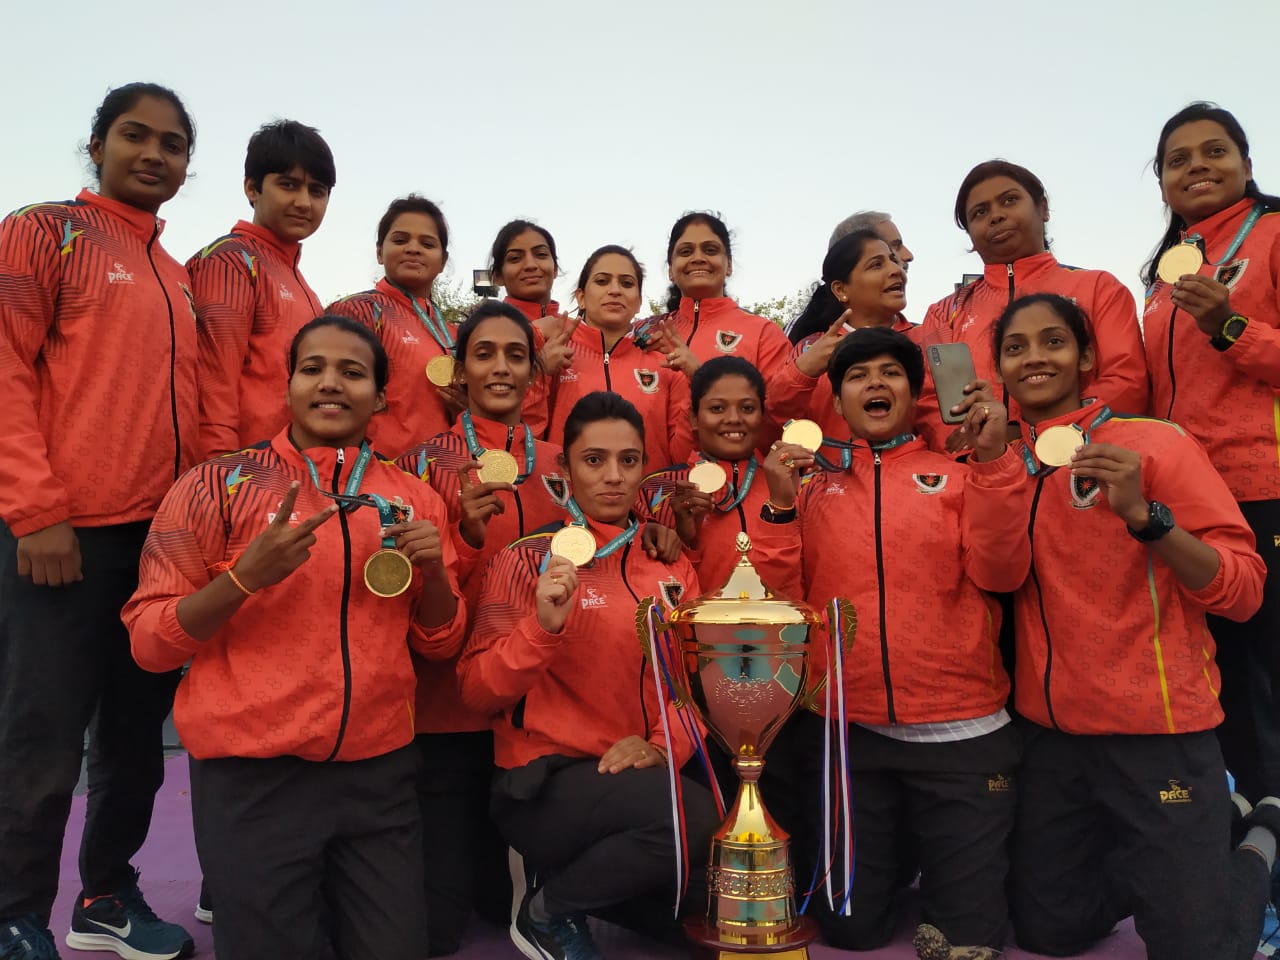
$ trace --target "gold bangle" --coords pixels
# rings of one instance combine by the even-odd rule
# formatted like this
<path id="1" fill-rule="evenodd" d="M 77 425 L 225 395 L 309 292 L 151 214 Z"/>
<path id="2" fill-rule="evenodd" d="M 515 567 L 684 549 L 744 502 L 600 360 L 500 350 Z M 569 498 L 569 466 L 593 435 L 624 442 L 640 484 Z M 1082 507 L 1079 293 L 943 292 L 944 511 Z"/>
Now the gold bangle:
<path id="1" fill-rule="evenodd" d="M 242 581 L 238 578 L 233 569 L 229 568 L 225 571 L 235 586 L 247 597 L 252 596 L 255 591 L 248 588 L 244 585 Z"/>
<path id="2" fill-rule="evenodd" d="M 795 501 L 789 506 L 784 507 L 775 503 L 770 499 L 766 501 L 765 505 L 772 513 L 786 513 L 795 510 Z"/>

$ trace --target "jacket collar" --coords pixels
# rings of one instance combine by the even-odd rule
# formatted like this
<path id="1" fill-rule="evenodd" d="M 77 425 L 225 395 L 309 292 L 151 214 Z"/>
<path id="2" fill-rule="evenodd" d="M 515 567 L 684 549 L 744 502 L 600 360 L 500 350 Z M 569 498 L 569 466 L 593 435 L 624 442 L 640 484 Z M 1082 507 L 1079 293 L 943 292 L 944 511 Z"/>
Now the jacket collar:
<path id="1" fill-rule="evenodd" d="M 80 202 L 105 212 L 125 222 L 132 231 L 145 241 L 149 241 L 160 236 L 165 226 L 165 221 L 154 214 L 122 202 L 107 198 L 88 189 L 82 189 L 76 199 Z"/>
<path id="2" fill-rule="evenodd" d="M 1015 283 L 1024 283 L 1032 277 L 1046 272 L 1057 266 L 1058 262 L 1051 252 L 1046 252 L 1018 259 L 1010 263 L 985 264 L 983 274 L 985 282 L 998 286 L 1008 286 L 1011 274 Z"/>
<path id="3" fill-rule="evenodd" d="M 272 251 L 283 261 L 296 267 L 300 259 L 302 248 L 301 243 L 281 241 L 274 233 L 249 221 L 239 220 L 232 229 L 233 233 L 252 237 L 262 246 Z"/>
<path id="4" fill-rule="evenodd" d="M 546 316 L 555 315 L 560 312 L 560 306 L 557 301 L 551 300 L 546 305 L 509 296 L 505 296 L 503 302 L 514 306 L 532 322 Z"/>

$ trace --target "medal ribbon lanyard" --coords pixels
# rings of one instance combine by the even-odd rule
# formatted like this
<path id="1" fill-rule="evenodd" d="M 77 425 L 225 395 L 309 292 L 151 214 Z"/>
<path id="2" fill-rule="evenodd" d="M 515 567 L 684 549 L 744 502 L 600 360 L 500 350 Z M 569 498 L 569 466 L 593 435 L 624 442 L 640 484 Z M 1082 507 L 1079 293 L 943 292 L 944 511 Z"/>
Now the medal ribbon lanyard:
<path id="1" fill-rule="evenodd" d="M 317 468 L 313 461 L 301 449 L 299 452 L 304 460 L 314 485 L 321 494 L 339 502 L 345 510 L 350 510 L 364 504 L 358 494 L 367 467 L 373 456 L 372 451 L 367 442 L 362 443 L 358 457 L 352 468 L 342 494 L 338 494 L 325 490 L 321 484 Z M 338 454 L 339 462 L 342 462 L 343 452 L 339 449 Z"/>
<path id="2" fill-rule="evenodd" d="M 1092 432 L 1112 417 L 1112 412 L 1109 407 L 1104 406 L 1100 412 L 1091 420 L 1087 428 L 1082 428 L 1076 424 L 1067 425 L 1072 429 L 1081 431 L 1081 445 L 1090 443 Z M 1031 445 L 1023 443 L 1022 456 L 1029 476 L 1047 476 L 1058 469 L 1058 467 L 1041 465 L 1037 462 L 1031 451 Z"/>
<path id="3" fill-rule="evenodd" d="M 438 311 L 422 307 L 419 302 L 419 298 L 388 278 L 388 283 L 394 288 L 407 297 L 413 310 L 438 346 L 447 354 L 451 354 L 455 345 L 455 341 L 448 328 L 447 324 L 438 317 Z M 425 301 L 431 306 L 430 301 Z"/>
<path id="4" fill-rule="evenodd" d="M 460 415 L 460 420 L 462 424 L 468 452 L 472 459 L 478 460 L 487 451 L 479 444 L 470 410 L 463 410 Z M 515 485 L 520 485 L 533 473 L 535 460 L 535 442 L 526 424 L 524 434 L 524 468 L 515 481 Z"/>
<path id="5" fill-rule="evenodd" d="M 734 496 L 735 491 L 732 481 L 726 484 L 727 489 L 723 499 L 714 505 L 722 512 L 729 512 L 739 506 L 747 496 L 755 476 L 759 468 L 759 463 L 753 454 Z M 700 452 L 700 462 L 715 462 L 715 460 Z"/>
<path id="6" fill-rule="evenodd" d="M 1262 204 L 1256 203 L 1240 227 L 1223 257 L 1216 261 L 1209 261 L 1211 265 L 1216 266 L 1228 262 L 1235 255 L 1246 238 L 1256 224 L 1263 212 Z M 1207 251 L 1203 237 L 1198 233 L 1193 232 L 1185 235 L 1183 243 L 1192 244 L 1201 250 L 1207 260 Z"/>
<path id="7" fill-rule="evenodd" d="M 609 556 L 633 540 L 639 528 L 639 524 L 635 519 L 631 519 L 627 528 L 622 532 L 596 551 L 593 559 L 602 559 Z M 581 509 L 572 497 L 567 500 L 566 506 L 575 524 L 584 528 L 588 527 L 586 519 Z"/>
<path id="8" fill-rule="evenodd" d="M 828 471 L 847 470 L 852 466 L 852 451 L 855 446 L 854 442 L 841 441 L 824 437 L 823 445 L 838 448 L 841 452 L 841 460 L 839 468 L 819 452 L 815 452 L 815 459 L 818 464 Z M 869 449 L 873 452 L 880 452 L 892 449 L 912 441 L 917 437 L 914 433 L 905 433 L 880 443 L 868 443 Z"/>

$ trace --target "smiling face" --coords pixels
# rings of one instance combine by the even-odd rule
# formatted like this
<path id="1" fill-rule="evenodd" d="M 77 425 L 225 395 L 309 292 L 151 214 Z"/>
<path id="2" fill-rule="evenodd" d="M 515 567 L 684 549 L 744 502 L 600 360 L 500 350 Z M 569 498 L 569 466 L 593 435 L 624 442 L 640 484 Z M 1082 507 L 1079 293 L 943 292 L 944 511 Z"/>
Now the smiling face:
<path id="1" fill-rule="evenodd" d="M 998 363 L 1000 378 L 1007 387 L 1010 397 L 1020 405 L 1022 419 L 1031 424 L 1065 414 L 1080 407 L 1080 374 L 1093 368 L 1093 355 L 1090 349 L 1080 350 L 1075 335 L 1062 317 L 1045 303 L 1034 303 L 1020 309 L 1010 318 L 999 347 Z"/>
<path id="2" fill-rule="evenodd" d="M 1172 131 L 1166 141 L 1160 181 L 1163 198 L 1173 212 L 1190 224 L 1196 223 L 1232 205 L 1244 197 L 1246 185 L 1252 177 L 1251 161 L 1243 156 L 1222 125 L 1213 120 L 1197 120 L 1182 125 Z"/>
<path id="3" fill-rule="evenodd" d="M 831 285 L 832 292 L 841 303 L 854 311 L 855 317 L 869 319 L 876 324 L 889 324 L 906 306 L 905 288 L 907 275 L 894 257 L 888 244 L 879 240 L 865 242 L 858 262 L 843 281 L 833 281 Z"/>
<path id="4" fill-rule="evenodd" d="M 852 364 L 845 372 L 839 394 L 834 397 L 835 410 L 846 420 L 853 439 L 865 439 L 873 443 L 884 442 L 910 431 L 914 418 L 916 402 L 912 396 L 906 371 L 900 362 L 889 353 Z"/>
<path id="5" fill-rule="evenodd" d="M 314 234 L 324 220 L 330 193 L 329 187 L 309 174 L 299 165 L 285 173 L 273 173 L 264 175 L 261 190 L 257 187 L 251 178 L 246 178 L 244 186 L 245 194 L 254 210 L 253 223 L 270 231 L 284 243 L 300 242 Z"/>
<path id="6" fill-rule="evenodd" d="M 292 436 L 301 448 L 320 446 L 344 447 L 358 445 L 364 438 L 373 413 L 385 409 L 385 393 L 376 387 L 374 354 L 368 343 L 355 334 L 336 327 L 322 326 L 309 331 L 298 345 L 296 362 L 288 383 L 287 398 L 292 417 Z"/>
<path id="7" fill-rule="evenodd" d="M 635 265 L 630 258 L 616 253 L 607 253 L 600 256 L 592 266 L 585 287 L 576 292 L 577 303 L 584 310 L 586 322 L 595 327 L 606 330 L 627 330 L 641 307 L 641 286 Z"/>
<path id="8" fill-rule="evenodd" d="M 396 217 L 377 252 L 378 262 L 384 266 L 387 278 L 392 282 L 418 296 L 429 297 L 434 282 L 444 267 L 446 256 L 442 247 L 438 227 L 433 217 L 422 212 L 405 212 Z"/>
<path id="9" fill-rule="evenodd" d="M 143 95 L 131 109 L 121 113 L 110 126 L 104 141 L 92 136 L 88 147 L 91 160 L 99 169 L 99 192 L 103 196 L 154 214 L 174 196 L 186 179 L 190 144 L 177 109 L 166 99 Z"/>
<path id="10" fill-rule="evenodd" d="M 536 230 L 528 229 L 517 235 L 509 244 L 500 266 L 501 282 L 511 297 L 536 303 L 545 303 L 549 301 L 556 270 L 555 261 L 549 244 L 544 236 Z"/>
<path id="11" fill-rule="evenodd" d="M 522 404 L 532 376 L 532 362 L 528 336 L 514 321 L 506 317 L 496 316 L 481 321 L 472 332 L 466 344 L 466 352 L 461 371 L 461 379 L 466 391 L 469 408 L 473 416 L 498 421 L 514 427 L 520 421 Z"/>
<path id="12" fill-rule="evenodd" d="M 574 498 L 586 516 L 601 522 L 619 525 L 625 523 L 644 476 L 643 441 L 633 425 L 623 419 L 608 419 L 589 422 L 563 454 Z"/>
<path id="13" fill-rule="evenodd" d="M 709 386 L 692 417 L 700 449 L 709 456 L 719 460 L 736 461 L 748 459 L 756 448 L 764 416 L 763 406 L 754 386 L 744 376 L 729 374 L 721 377 Z"/>
<path id="14" fill-rule="evenodd" d="M 994 176 L 971 187 L 965 206 L 966 228 L 974 247 L 986 264 L 1010 263 L 1021 258 L 1045 252 L 1044 225 L 1049 219 L 1047 203 L 1036 203 L 1026 189 L 1014 179 L 1006 176 Z"/>
<path id="15" fill-rule="evenodd" d="M 706 223 L 695 221 L 685 229 L 673 247 L 669 264 L 669 277 L 685 297 L 700 299 L 724 296 L 726 278 L 732 274 L 732 263 L 722 241 Z"/>

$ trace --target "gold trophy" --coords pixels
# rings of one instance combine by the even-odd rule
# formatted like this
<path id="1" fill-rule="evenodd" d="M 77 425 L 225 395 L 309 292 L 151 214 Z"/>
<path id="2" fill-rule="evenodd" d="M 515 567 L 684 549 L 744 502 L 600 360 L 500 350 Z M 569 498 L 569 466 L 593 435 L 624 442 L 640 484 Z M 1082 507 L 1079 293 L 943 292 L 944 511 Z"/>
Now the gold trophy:
<path id="1" fill-rule="evenodd" d="M 695 943 L 718 951 L 720 960 L 743 954 L 769 953 L 795 960 L 807 960 L 807 945 L 817 936 L 816 923 L 795 911 L 795 884 L 788 854 L 788 836 L 765 810 L 758 784 L 764 765 L 764 753 L 792 711 L 807 700 L 808 645 L 812 630 L 824 628 L 820 614 L 807 604 L 778 597 L 762 582 L 748 557 L 750 539 L 740 532 L 735 545 L 741 557 L 726 583 L 717 592 L 682 603 L 657 623 L 658 629 L 672 631 L 677 641 L 679 665 L 672 665 L 674 691 L 680 701 L 693 703 L 708 729 L 732 756 L 740 787 L 725 821 L 713 837 L 708 868 L 708 907 L 706 917 L 685 921 L 686 932 Z M 649 597 L 638 610 L 637 625 L 648 653 L 647 619 L 653 603 Z M 851 641 L 855 624 L 853 609 L 847 600 L 835 600 L 847 625 L 846 645 Z"/>

